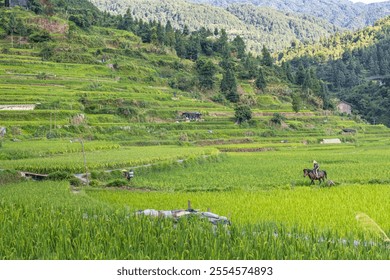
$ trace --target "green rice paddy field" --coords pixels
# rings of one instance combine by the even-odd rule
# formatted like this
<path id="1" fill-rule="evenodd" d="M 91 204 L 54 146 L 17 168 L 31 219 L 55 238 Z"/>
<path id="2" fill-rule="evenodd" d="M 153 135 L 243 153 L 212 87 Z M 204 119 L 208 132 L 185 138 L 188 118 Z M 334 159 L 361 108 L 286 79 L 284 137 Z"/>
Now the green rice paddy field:
<path id="1" fill-rule="evenodd" d="M 390 154 L 388 137 L 380 137 L 375 140 L 362 136 L 357 144 L 345 143 L 339 145 L 260 143 L 225 145 L 224 147 L 241 152 L 219 152 L 219 147 L 193 147 L 173 146 L 127 147 L 107 142 L 86 142 L 87 161 L 94 162 L 101 156 L 114 167 L 135 167 L 136 176 L 126 188 L 89 187 L 71 188 L 68 181 L 27 181 L 2 185 L 0 189 L 0 230 L 2 234 L 0 241 L 0 255 L 2 259 L 389 259 L 390 211 L 390 172 L 388 166 Z M 40 146 L 40 154 L 20 148 L 18 160 L 6 160 L 5 155 L 15 153 L 15 146 L 29 143 L 3 142 L 1 168 L 36 166 L 37 171 L 46 166 L 53 165 L 53 170 L 59 166 L 70 164 L 66 158 L 79 158 L 82 170 L 81 150 L 63 142 L 43 141 L 29 144 Z M 134 215 L 137 210 L 146 209 L 166 210 L 186 209 L 188 200 L 192 202 L 192 207 L 201 211 L 210 211 L 229 218 L 232 225 L 215 227 L 205 221 L 197 219 L 182 219 L 175 223 L 172 219 L 142 217 Z M 329 187 L 326 183 L 311 185 L 309 179 L 303 177 L 302 169 L 311 167 L 313 158 L 317 160 L 335 185 Z M 107 166 L 97 165 L 93 167 L 102 170 Z M 153 166 L 136 166 L 153 162 Z M 74 170 L 78 171 L 76 159 Z M 256 147 L 261 149 L 251 152 Z"/>

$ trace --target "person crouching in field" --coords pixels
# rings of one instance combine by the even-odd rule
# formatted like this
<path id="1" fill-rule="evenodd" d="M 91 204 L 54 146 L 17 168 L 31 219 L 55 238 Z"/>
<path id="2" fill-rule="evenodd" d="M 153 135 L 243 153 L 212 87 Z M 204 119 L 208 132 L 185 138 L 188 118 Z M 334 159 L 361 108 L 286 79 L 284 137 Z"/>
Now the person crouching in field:
<path id="1" fill-rule="evenodd" d="M 126 176 L 128 181 L 129 181 L 134 177 L 134 173 L 133 169 L 130 169 L 128 173 L 127 172 L 127 176 Z"/>

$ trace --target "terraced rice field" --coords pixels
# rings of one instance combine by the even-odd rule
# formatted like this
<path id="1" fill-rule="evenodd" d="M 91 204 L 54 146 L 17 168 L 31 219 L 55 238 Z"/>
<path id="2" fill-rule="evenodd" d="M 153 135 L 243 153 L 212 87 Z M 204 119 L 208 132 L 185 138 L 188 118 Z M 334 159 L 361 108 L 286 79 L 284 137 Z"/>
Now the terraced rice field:
<path id="1" fill-rule="evenodd" d="M 0 53 L 0 105 L 35 104 L 34 111 L 0 111 L 0 127 L 6 127 L 8 133 L 0 139 L 0 259 L 386 259 L 390 258 L 388 237 L 390 233 L 389 203 L 390 173 L 388 166 L 390 139 L 390 130 L 382 125 L 371 126 L 354 117 L 306 110 L 297 114 L 293 112 L 290 103 L 266 94 L 257 96 L 259 104 L 253 110 L 253 121 L 237 126 L 234 117 L 234 107 L 209 101 L 211 97 L 170 88 L 164 75 L 179 65 L 185 75 L 194 66 L 192 62 L 183 62 L 173 55 L 158 55 L 149 50 L 116 70 L 99 63 L 92 64 L 58 63 L 42 61 L 36 50 L 9 48 L 9 43 L 0 40 L 1 44 L 8 47 L 8 54 Z M 233 224 L 214 227 L 206 221 L 194 218 L 174 220 L 135 216 L 135 211 L 145 209 L 169 210 L 186 208 L 189 199 L 194 208 L 228 217 Z M 309 180 L 303 177 L 302 169 L 311 167 L 315 158 L 334 184 L 311 185 Z M 62 180 L 38 182 L 19 178 L 18 171 L 54 174 Z M 77 186 L 72 174 L 84 172 L 87 166 L 91 180 L 89 185 Z M 186 122 L 180 116 L 183 111 L 196 111 L 202 113 L 202 121 Z M 124 179 L 121 169 L 135 168 L 135 177 L 129 182 Z M 320 145 L 321 140 L 338 137 L 342 143 L 338 145 Z M 274 112 L 286 117 L 280 126 L 271 122 Z M 250 85 L 244 83 L 241 88 L 251 91 Z M 353 129 L 356 133 L 344 133 L 344 128 Z M 127 58 L 118 51 L 118 60 Z M 73 121 L 82 114 L 80 124 Z"/>

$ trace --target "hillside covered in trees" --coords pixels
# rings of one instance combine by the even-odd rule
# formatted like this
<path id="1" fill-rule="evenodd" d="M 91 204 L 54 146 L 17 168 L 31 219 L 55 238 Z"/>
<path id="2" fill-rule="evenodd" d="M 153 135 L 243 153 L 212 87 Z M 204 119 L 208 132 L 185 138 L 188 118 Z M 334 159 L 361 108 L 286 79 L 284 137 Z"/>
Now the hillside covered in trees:
<path id="1" fill-rule="evenodd" d="M 326 86 L 335 96 L 352 104 L 355 113 L 359 114 L 372 123 L 382 123 L 390 126 L 390 117 L 388 113 L 390 109 L 390 85 L 389 81 L 390 75 L 390 16 L 375 23 L 375 25 L 355 32 L 349 32 L 342 34 L 337 34 L 319 43 L 304 47 L 300 46 L 293 48 L 279 55 L 280 58 L 288 60 L 298 69 L 299 67 L 316 69 L 319 78 L 326 82 Z"/>
<path id="2" fill-rule="evenodd" d="M 270 7 L 280 11 L 297 13 L 313 16 L 317 18 L 322 19 L 339 27 L 351 29 L 359 29 L 372 24 L 378 20 L 390 14 L 390 2 L 383 2 L 367 4 L 361 3 L 360 2 L 356 3 L 346 0 L 312 0 L 308 1 L 304 0 L 189 0 L 190 2 L 197 3 L 210 4 L 222 7 L 227 7 L 232 4 L 250 3 L 256 6 L 263 7 Z"/>
<path id="3" fill-rule="evenodd" d="M 256 53 L 261 53 L 262 45 L 266 45 L 271 51 L 280 50 L 285 47 L 290 46 L 292 41 L 298 41 L 307 43 L 317 41 L 322 37 L 326 37 L 341 29 L 323 20 L 306 15 L 302 15 L 278 11 L 272 8 L 260 7 L 248 4 L 239 4 L 226 7 L 219 7 L 208 5 L 202 5 L 196 4 L 183 0 L 164 0 L 160 1 L 144 0 L 121 0 L 117 1 L 105 0 L 91 0 L 99 9 L 114 14 L 124 14 L 129 10 L 130 14 L 135 18 L 145 21 L 160 21 L 163 25 L 170 21 L 174 28 L 181 29 L 185 26 L 191 31 L 197 30 L 201 27 L 211 30 L 218 29 L 225 29 L 230 39 L 238 35 L 244 39 L 249 50 Z"/>

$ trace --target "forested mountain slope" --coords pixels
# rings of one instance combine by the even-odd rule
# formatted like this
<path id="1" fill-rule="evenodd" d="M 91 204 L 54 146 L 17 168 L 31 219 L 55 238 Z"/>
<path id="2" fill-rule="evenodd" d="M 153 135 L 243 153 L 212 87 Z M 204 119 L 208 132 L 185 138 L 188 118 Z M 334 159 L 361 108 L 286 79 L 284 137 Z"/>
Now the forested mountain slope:
<path id="1" fill-rule="evenodd" d="M 353 33 L 347 33 L 342 35 L 338 34 L 318 44 L 289 50 L 287 56 L 292 60 L 292 64 L 296 67 L 315 67 L 319 78 L 327 82 L 327 87 L 340 98 L 352 104 L 354 112 L 360 114 L 367 120 L 372 123 L 382 123 L 390 126 L 390 115 L 388 114 L 390 107 L 390 16 L 379 21 L 372 27 L 368 27 Z"/>
<path id="2" fill-rule="evenodd" d="M 116 1 L 108 0 L 91 0 L 92 3 L 102 10 L 115 14 L 124 14 L 129 8 L 133 17 L 147 21 L 160 21 L 164 24 L 169 20 L 174 28 L 182 30 L 185 25 L 192 31 L 204 27 L 212 31 L 216 28 L 221 29 L 225 29 L 231 38 L 238 35 L 242 37 L 246 42 L 249 50 L 259 53 L 264 44 L 271 50 L 279 50 L 290 45 L 292 41 L 304 41 L 311 42 L 319 40 L 322 37 L 326 37 L 340 29 L 325 21 L 316 19 L 312 17 L 282 12 L 270 8 L 253 6 L 248 4 L 242 5 L 232 5 L 227 8 L 195 4 L 182 0 L 164 0 L 160 1 L 146 0 L 120 0 Z"/>
<path id="3" fill-rule="evenodd" d="M 304 0 L 189 0 L 190 2 L 211 4 L 217 6 L 226 7 L 231 4 L 242 3 L 251 3 L 257 6 L 267 7 L 271 7 L 278 10 L 288 12 L 300 13 L 320 18 L 338 26 L 351 29 L 357 29 L 372 24 L 379 19 L 390 14 L 390 1 L 369 4 L 355 3 L 345 0 L 312 0 L 308 1 Z"/>

